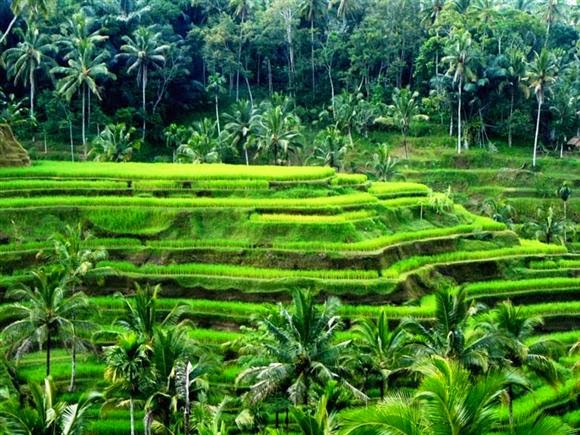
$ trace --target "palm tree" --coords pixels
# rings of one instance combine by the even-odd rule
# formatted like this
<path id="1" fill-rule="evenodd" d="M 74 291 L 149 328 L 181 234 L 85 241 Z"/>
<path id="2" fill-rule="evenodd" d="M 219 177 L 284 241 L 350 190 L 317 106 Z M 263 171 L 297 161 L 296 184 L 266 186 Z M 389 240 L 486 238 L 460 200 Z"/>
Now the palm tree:
<path id="1" fill-rule="evenodd" d="M 529 88 L 522 82 L 527 73 L 526 59 L 525 54 L 522 50 L 513 47 L 508 49 L 505 52 L 507 63 L 507 80 L 500 85 L 500 91 L 506 84 L 510 89 L 510 107 L 508 133 L 508 144 L 510 148 L 512 145 L 512 130 L 513 118 L 514 102 L 517 91 L 521 92 L 527 99 L 529 95 Z"/>
<path id="2" fill-rule="evenodd" d="M 85 433 L 88 413 L 89 409 L 102 400 L 102 395 L 97 392 L 90 392 L 81 395 L 77 403 L 69 404 L 63 401 L 57 401 L 55 385 L 51 377 L 47 377 L 41 385 L 34 383 L 27 384 L 30 395 L 27 405 L 23 410 L 22 402 L 13 400 L 3 404 L 0 413 L 0 428 L 7 429 L 6 433 L 19 434 L 52 435 L 58 434 L 67 435 L 78 435 Z"/>
<path id="3" fill-rule="evenodd" d="M 41 33 L 33 24 L 29 24 L 26 32 L 16 28 L 16 32 L 22 40 L 15 47 L 7 49 L 2 55 L 1 59 L 3 64 L 8 66 L 8 72 L 9 76 L 14 78 L 15 85 L 19 81 L 30 88 L 30 117 L 34 118 L 35 97 L 36 85 L 36 72 L 42 69 L 52 60 L 48 55 L 58 50 L 47 35 Z"/>
<path id="4" fill-rule="evenodd" d="M 125 312 L 123 317 L 117 321 L 118 325 L 128 332 L 134 333 L 143 338 L 146 344 L 150 344 L 153 340 L 156 328 L 162 328 L 174 326 L 179 324 L 190 316 L 190 312 L 187 304 L 176 304 L 172 310 L 163 318 L 161 318 L 157 308 L 158 295 L 161 290 L 161 285 L 152 286 L 148 285 L 142 286 L 135 282 L 135 296 L 131 299 L 127 298 L 123 298 Z"/>
<path id="5" fill-rule="evenodd" d="M 449 68 L 446 75 L 453 75 L 453 82 L 457 83 L 458 91 L 458 128 L 457 151 L 459 155 L 461 152 L 461 136 L 462 126 L 461 122 L 462 106 L 462 91 L 465 80 L 474 80 L 475 74 L 471 67 L 473 61 L 474 51 L 473 44 L 470 33 L 466 31 L 452 32 L 448 45 L 446 47 L 446 56 L 441 60 L 445 63 L 449 63 Z"/>
<path id="6" fill-rule="evenodd" d="M 224 117 L 226 121 L 225 130 L 227 134 L 226 140 L 231 144 L 232 148 L 243 149 L 246 165 L 249 165 L 249 149 L 255 141 L 260 119 L 260 113 L 258 109 L 253 107 L 249 101 L 245 100 L 240 100 L 232 106 L 232 113 L 226 113 Z"/>
<path id="7" fill-rule="evenodd" d="M 172 160 L 175 164 L 177 160 L 177 150 L 180 146 L 186 142 L 191 133 L 190 129 L 180 125 L 172 123 L 164 129 L 164 136 L 166 140 L 166 146 L 172 150 Z"/>
<path id="8" fill-rule="evenodd" d="M 335 413 L 329 411 L 329 401 L 336 392 L 336 382 L 332 381 L 326 385 L 324 393 L 319 400 L 317 406 L 311 413 L 299 408 L 294 408 L 292 414 L 296 423 L 299 427 L 302 434 L 309 435 L 329 435 L 337 433 L 338 425 L 338 420 Z"/>
<path id="9" fill-rule="evenodd" d="M 421 0 L 421 11 L 423 15 L 423 21 L 428 21 L 430 25 L 435 24 L 445 5 L 446 0 Z"/>
<path id="10" fill-rule="evenodd" d="M 161 43 L 162 34 L 159 32 L 154 32 L 151 27 L 140 27 L 134 32 L 133 37 L 127 36 L 123 36 L 122 40 L 126 43 L 121 46 L 121 52 L 116 57 L 128 59 L 127 73 L 137 72 L 137 81 L 141 83 L 142 99 L 143 125 L 142 140 L 145 140 L 146 132 L 146 92 L 148 81 L 148 74 L 150 69 L 159 68 L 165 61 L 164 53 L 169 49 L 169 45 Z"/>
<path id="11" fill-rule="evenodd" d="M 547 0 L 545 4 L 545 9 L 543 13 L 543 17 L 546 23 L 546 32 L 544 45 L 547 46 L 551 28 L 554 23 L 560 18 L 564 15 L 564 9 L 566 6 L 565 2 L 557 0 Z"/>
<path id="12" fill-rule="evenodd" d="M 33 272 L 37 285 L 33 288 L 27 287 L 17 288 L 7 292 L 7 297 L 20 301 L 5 306 L 5 312 L 15 320 L 3 329 L 2 334 L 5 341 L 10 344 L 9 352 L 14 353 L 17 359 L 24 353 L 40 343 L 46 343 L 46 376 L 50 375 L 51 352 L 55 340 L 60 339 L 64 341 L 69 337 L 78 334 L 74 331 L 87 330 L 91 328 L 91 323 L 78 319 L 84 314 L 86 315 L 90 305 L 89 300 L 84 293 L 79 292 L 69 295 L 67 289 L 63 287 L 60 274 L 55 273 Z"/>
<path id="13" fill-rule="evenodd" d="M 403 138 L 403 142 L 405 150 L 405 156 L 408 160 L 408 152 L 407 139 L 412 121 L 421 120 L 428 120 L 429 118 L 425 115 L 419 113 L 419 105 L 417 99 L 420 93 L 416 92 L 412 92 L 408 87 L 403 89 L 395 88 L 392 98 L 393 104 L 389 106 L 391 112 L 390 116 L 377 118 L 376 122 L 383 123 L 392 123 L 396 125 L 400 128 Z"/>
<path id="14" fill-rule="evenodd" d="M 435 295 L 436 304 L 435 313 L 435 321 L 432 327 L 428 327 L 415 319 L 405 320 L 400 327 L 411 336 L 406 345 L 417 358 L 433 356 L 434 355 L 455 360 L 474 373 L 488 372 L 490 368 L 501 363 L 501 354 L 498 349 L 502 342 L 500 336 L 476 323 L 475 327 L 469 327 L 468 321 L 477 313 L 477 307 L 472 301 L 468 301 L 466 292 L 462 287 L 455 295 L 447 290 L 438 291 Z"/>
<path id="15" fill-rule="evenodd" d="M 32 18 L 41 15 L 48 15 L 49 10 L 53 3 L 53 0 L 11 0 L 10 6 L 13 16 L 6 30 L 0 39 L 0 44 L 4 43 L 12 28 L 19 17 L 25 14 Z"/>
<path id="16" fill-rule="evenodd" d="M 325 11 L 328 9 L 327 0 L 302 0 L 299 6 L 302 17 L 309 21 L 310 27 L 311 58 L 311 80 L 312 92 L 314 96 L 316 91 L 315 76 L 315 41 L 314 37 L 315 33 L 315 21 L 319 16 L 324 15 Z"/>
<path id="17" fill-rule="evenodd" d="M 564 242 L 566 242 L 567 236 L 566 238 L 567 209 L 567 203 L 572 193 L 572 191 L 566 182 L 563 182 L 561 186 L 558 188 L 557 193 L 560 198 L 563 202 L 564 218 L 565 223 L 564 234 Z"/>
<path id="18" fill-rule="evenodd" d="M 62 46 L 65 53 L 65 57 L 71 57 L 81 46 L 93 48 L 99 44 L 106 41 L 109 37 L 101 34 L 102 29 L 90 31 L 94 21 L 91 17 L 87 16 L 82 9 L 81 12 L 74 14 L 71 18 L 67 19 L 61 31 L 62 35 L 57 41 L 60 46 Z"/>
<path id="19" fill-rule="evenodd" d="M 219 96 L 225 92 L 225 78 L 220 74 L 216 72 L 210 75 L 208 79 L 207 91 L 214 99 L 215 105 L 215 109 L 216 123 L 218 131 L 218 136 L 221 136 L 221 128 L 219 112 Z"/>
<path id="20" fill-rule="evenodd" d="M 565 220 L 559 220 L 555 217 L 554 212 L 552 207 L 549 207 L 547 211 L 540 209 L 538 209 L 536 221 L 532 221 L 525 223 L 522 229 L 523 233 L 531 237 L 549 244 L 550 243 L 557 242 L 564 243 L 564 237 L 568 224 Z"/>
<path id="21" fill-rule="evenodd" d="M 258 135 L 258 150 L 272 153 L 275 165 L 282 164 L 285 160 L 289 165 L 289 154 L 301 147 L 301 142 L 300 121 L 294 114 L 285 114 L 281 106 L 274 106 L 265 112 L 261 117 Z"/>
<path id="22" fill-rule="evenodd" d="M 386 384 L 390 376 L 406 364 L 402 350 L 405 343 L 406 334 L 403 329 L 398 328 L 393 330 L 389 329 L 388 320 L 383 310 L 377 319 L 365 319 L 361 321 L 353 328 L 356 335 L 355 343 L 357 346 L 355 355 L 362 360 L 366 359 L 372 373 L 378 375 L 380 379 L 380 395 L 383 399 Z"/>
<path id="23" fill-rule="evenodd" d="M 540 336 L 530 341 L 537 327 L 543 324 L 543 318 L 536 316 L 530 317 L 523 312 L 521 308 L 513 305 L 509 300 L 499 304 L 489 315 L 492 324 L 497 333 L 503 336 L 505 357 L 516 368 L 526 368 L 552 386 L 561 380 L 554 361 L 564 353 L 564 346 L 557 340 Z M 511 386 L 507 388 L 510 425 L 514 427 L 513 412 L 513 390 Z"/>
<path id="24" fill-rule="evenodd" d="M 205 118 L 201 121 L 195 123 L 187 142 L 180 145 L 176 151 L 179 161 L 188 161 L 192 163 L 216 163 L 221 161 L 222 157 L 222 152 L 225 152 L 224 143 L 220 141 L 216 133 L 216 123 L 209 118 Z"/>
<path id="25" fill-rule="evenodd" d="M 119 162 L 126 162 L 131 160 L 134 152 L 139 150 L 141 146 L 141 141 L 133 138 L 136 129 L 133 127 L 127 127 L 124 123 L 108 124 L 93 141 L 93 147 L 89 153 L 89 157 L 94 156 L 94 161 Z"/>
<path id="26" fill-rule="evenodd" d="M 131 435 L 135 435 L 135 423 L 134 414 L 135 402 L 146 390 L 151 381 L 151 347 L 137 333 L 129 332 L 119 336 L 116 344 L 104 350 L 107 367 L 105 371 L 105 378 L 110 384 L 106 394 L 112 397 L 107 402 L 116 402 L 122 405 L 129 404 Z M 125 395 L 128 395 L 128 400 L 124 400 Z"/>
<path id="27" fill-rule="evenodd" d="M 478 435 L 490 433 L 498 419 L 498 415 L 495 409 L 508 385 L 519 384 L 523 382 L 518 376 L 498 372 L 490 373 L 481 378 L 473 378 L 468 371 L 458 362 L 440 357 L 433 357 L 417 365 L 416 369 L 423 377 L 418 389 L 412 396 L 401 394 L 390 395 L 378 405 L 343 413 L 344 428 L 342 432 L 346 435 L 374 433 L 416 435 Z"/>
<path id="28" fill-rule="evenodd" d="M 84 158 L 86 159 L 88 152 L 86 136 L 86 96 L 91 93 L 101 98 L 97 84 L 98 78 L 110 78 L 114 79 L 115 75 L 109 72 L 105 61 L 109 56 L 108 52 L 104 51 L 97 55 L 94 54 L 94 48 L 91 43 L 86 43 L 79 46 L 74 52 L 69 54 L 66 67 L 56 67 L 51 70 L 54 73 L 63 75 L 57 85 L 57 92 L 62 95 L 69 101 L 75 93 L 81 92 L 82 105 L 81 109 L 82 115 L 82 138 Z"/>
<path id="29" fill-rule="evenodd" d="M 234 15 L 240 19 L 239 28 L 237 58 L 236 85 L 236 103 L 239 99 L 239 93 L 240 71 L 242 67 L 241 61 L 242 53 L 242 49 L 244 42 L 244 24 L 252 6 L 252 0 L 230 0 L 230 5 L 234 11 Z"/>
<path id="30" fill-rule="evenodd" d="M 346 157 L 350 147 L 346 140 L 337 128 L 330 126 L 318 134 L 314 142 L 315 147 L 310 158 L 312 160 L 317 164 L 323 165 L 327 165 L 340 171 L 344 166 Z"/>
<path id="31" fill-rule="evenodd" d="M 151 348 L 152 352 L 152 361 L 154 368 L 152 380 L 152 393 L 145 402 L 146 424 L 155 427 L 158 432 L 161 428 L 177 433 L 189 433 L 190 418 L 192 403 L 197 401 L 208 391 L 208 383 L 206 374 L 210 364 L 206 362 L 211 359 L 188 336 L 186 329 L 180 326 L 165 328 L 156 328 Z"/>
<path id="32" fill-rule="evenodd" d="M 257 348 L 253 349 L 258 355 L 268 356 L 269 364 L 248 368 L 238 375 L 236 383 L 244 383 L 249 380 L 251 385 L 246 397 L 251 404 L 261 402 L 277 392 L 285 391 L 293 404 L 308 404 L 313 384 L 324 385 L 331 380 L 338 380 L 358 398 L 366 398 L 363 394 L 348 383 L 342 372 L 341 361 L 350 342 L 335 343 L 333 338 L 340 325 L 339 317 L 335 315 L 339 303 L 333 299 L 328 299 L 322 307 L 317 307 L 313 298 L 308 292 L 296 291 L 293 297 L 293 305 L 290 311 L 282 307 L 276 317 L 265 318 L 259 323 L 264 331 Z"/>
<path id="33" fill-rule="evenodd" d="M 103 248 L 92 249 L 86 246 L 92 237 L 89 233 L 85 233 L 80 223 L 75 226 L 67 225 L 62 233 L 57 233 L 51 237 L 52 247 L 47 253 L 49 263 L 63 275 L 62 282 L 71 294 L 75 293 L 78 287 L 83 284 L 85 276 L 90 272 L 101 272 L 105 269 L 96 266 L 99 261 L 106 259 L 107 251 Z M 91 343 L 84 338 L 95 329 L 91 322 L 84 322 L 80 325 L 74 326 L 81 326 L 85 329 L 72 328 L 71 335 L 65 338 L 71 349 L 71 377 L 68 391 L 73 391 L 75 386 L 76 372 L 76 359 L 77 351 L 86 349 L 91 347 Z"/>
<path id="34" fill-rule="evenodd" d="M 545 96 L 549 91 L 552 84 L 556 81 L 557 69 L 557 65 L 554 58 L 550 52 L 544 48 L 539 54 L 535 52 L 534 57 L 534 61 L 528 64 L 528 72 L 525 78 L 529 86 L 535 93 L 538 105 L 537 108 L 537 115 L 534 145 L 532 166 L 536 167 L 537 151 L 542 106 L 545 100 Z"/>
<path id="35" fill-rule="evenodd" d="M 377 152 L 372 154 L 371 161 L 368 165 L 371 174 L 375 176 L 380 181 L 390 181 L 397 178 L 404 178 L 398 168 L 399 160 L 391 157 L 388 145 L 384 143 L 378 146 Z"/>

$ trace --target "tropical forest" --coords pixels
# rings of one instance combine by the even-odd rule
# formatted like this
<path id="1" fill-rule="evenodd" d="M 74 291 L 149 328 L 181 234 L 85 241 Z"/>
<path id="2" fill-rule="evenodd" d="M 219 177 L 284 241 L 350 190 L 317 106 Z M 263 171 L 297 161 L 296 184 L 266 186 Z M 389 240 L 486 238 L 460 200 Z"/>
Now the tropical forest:
<path id="1" fill-rule="evenodd" d="M 0 0 L 0 435 L 572 435 L 580 432 L 580 0 Z"/>

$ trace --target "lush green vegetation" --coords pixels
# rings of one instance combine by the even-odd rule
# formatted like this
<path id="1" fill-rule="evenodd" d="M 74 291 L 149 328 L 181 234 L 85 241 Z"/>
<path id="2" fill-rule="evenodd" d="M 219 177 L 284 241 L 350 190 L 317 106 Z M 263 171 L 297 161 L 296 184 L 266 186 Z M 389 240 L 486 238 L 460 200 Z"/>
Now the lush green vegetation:
<path id="1" fill-rule="evenodd" d="M 0 261 L 0 434 L 94 435 L 113 434 L 215 435 L 246 434 L 568 435 L 579 431 L 580 269 L 579 145 L 580 117 L 580 9 L 573 1 L 459 0 L 11 0 L 0 8 Z"/>

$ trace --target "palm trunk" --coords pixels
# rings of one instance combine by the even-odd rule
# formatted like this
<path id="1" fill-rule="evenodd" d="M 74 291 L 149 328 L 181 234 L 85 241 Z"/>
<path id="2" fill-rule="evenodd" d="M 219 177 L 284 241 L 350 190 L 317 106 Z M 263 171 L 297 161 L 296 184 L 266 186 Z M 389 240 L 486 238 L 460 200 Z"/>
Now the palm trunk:
<path id="1" fill-rule="evenodd" d="M 184 435 L 189 435 L 189 430 L 190 408 L 190 389 L 189 391 L 190 383 L 190 370 L 189 370 L 191 366 L 189 362 L 186 366 L 186 373 L 184 389 L 185 391 L 184 417 L 184 427 L 183 431 Z"/>
<path id="2" fill-rule="evenodd" d="M 327 66 L 327 68 L 331 90 L 331 105 L 333 114 L 333 118 L 336 122 L 335 103 L 335 91 L 333 79 L 332 74 L 332 70 L 330 66 Z"/>
<path id="3" fill-rule="evenodd" d="M 402 132 L 403 137 L 403 141 L 405 152 L 405 157 L 408 161 L 409 156 L 408 155 L 408 149 L 406 137 L 406 133 L 404 132 Z"/>
<path id="4" fill-rule="evenodd" d="M 311 47 L 311 76 L 312 94 L 313 99 L 314 97 L 316 92 L 315 81 L 315 75 L 314 52 L 314 18 L 311 14 L 310 25 Z"/>
<path id="5" fill-rule="evenodd" d="M 563 227 L 564 233 L 564 243 L 566 243 L 567 239 L 566 229 L 567 225 L 567 201 L 564 201 L 564 207 L 563 205 L 564 213 L 564 223 Z"/>
<path id="6" fill-rule="evenodd" d="M 221 134 L 221 130 L 219 114 L 219 102 L 217 93 L 216 92 L 215 99 L 215 108 L 216 120 L 218 132 L 218 136 L 222 135 Z"/>
<path id="7" fill-rule="evenodd" d="M 538 109 L 536 125 L 535 136 L 533 154 L 533 158 L 532 165 L 535 169 L 536 166 L 537 156 L 537 148 L 539 133 L 540 122 L 541 116 L 541 110 L 542 102 L 540 98 L 538 98 Z"/>
<path id="8" fill-rule="evenodd" d="M 89 88 L 87 85 L 87 132 L 90 136 L 91 113 L 91 93 Z"/>
<path id="9" fill-rule="evenodd" d="M 271 97 L 273 93 L 273 86 L 272 71 L 270 58 L 267 59 L 268 73 L 268 83 L 269 93 Z"/>
<path id="10" fill-rule="evenodd" d="M 29 75 L 30 85 L 30 118 L 34 118 L 34 110 L 35 90 L 35 79 L 34 70 L 31 64 Z"/>
<path id="11" fill-rule="evenodd" d="M 250 103 L 253 108 L 254 104 L 253 96 L 252 92 L 248 77 L 245 74 L 244 77 L 248 91 L 250 102 Z"/>
<path id="12" fill-rule="evenodd" d="M 75 387 L 76 373 L 77 364 L 76 363 L 77 358 L 76 357 L 76 344 L 74 335 L 73 334 L 72 342 L 71 363 L 71 373 L 70 384 L 68 390 L 70 392 L 74 391 Z"/>
<path id="13" fill-rule="evenodd" d="M 51 331 L 49 330 L 47 335 L 46 352 L 46 377 L 50 376 L 50 369 L 51 349 Z"/>
<path id="14" fill-rule="evenodd" d="M 511 149 L 512 145 L 512 119 L 513 115 L 514 99 L 514 91 L 512 87 L 512 89 L 510 107 L 509 121 L 508 130 L 508 145 Z"/>
<path id="15" fill-rule="evenodd" d="M 461 133 L 462 129 L 461 120 L 462 98 L 462 77 L 459 81 L 458 107 L 458 126 L 457 147 L 457 153 L 460 154 L 461 152 Z"/>
<path id="16" fill-rule="evenodd" d="M 245 161 L 247 166 L 249 166 L 249 159 L 248 150 L 246 146 L 244 146 Z"/>
<path id="17" fill-rule="evenodd" d="M 243 35 L 244 13 L 242 13 L 241 21 L 240 24 L 239 41 L 237 53 L 237 60 L 236 83 L 236 101 L 240 100 L 239 99 L 239 88 L 240 80 L 241 58 L 242 51 Z"/>
<path id="18" fill-rule="evenodd" d="M 69 135 L 70 145 L 71 157 L 71 161 L 74 162 L 75 161 L 74 154 L 74 148 L 73 135 L 72 122 L 73 121 L 69 120 Z"/>
<path id="19" fill-rule="evenodd" d="M 135 431 L 134 412 L 134 401 L 132 395 L 129 400 L 130 412 L 130 433 L 131 435 L 135 435 Z"/>
<path id="20" fill-rule="evenodd" d="M 86 102 L 85 100 L 86 96 L 84 90 L 85 89 L 81 89 L 82 99 L 82 139 L 83 147 L 84 161 L 85 159 L 86 161 L 88 152 L 87 148 L 86 133 L 85 129 L 86 117 L 86 108 L 85 110 Z M 85 86 L 84 84 L 83 87 Z"/>
<path id="21" fill-rule="evenodd" d="M 513 388 L 511 384 L 508 387 L 507 391 L 508 411 L 510 430 L 512 431 L 514 430 L 514 426 L 513 405 Z"/>
<path id="22" fill-rule="evenodd" d="M 142 109 L 143 115 L 142 113 L 143 118 L 142 133 L 142 140 L 145 140 L 146 132 L 146 95 L 147 79 L 148 81 L 147 74 L 147 66 L 144 66 L 143 70 L 142 83 Z"/>
<path id="23" fill-rule="evenodd" d="M 4 33 L 0 39 L 0 44 L 4 43 L 7 37 L 15 23 L 18 18 L 18 15 L 15 14 L 12 19 L 8 26 L 7 30 Z"/>
<path id="24" fill-rule="evenodd" d="M 452 137 L 453 135 L 454 124 L 453 123 L 453 114 L 452 107 L 450 107 L 450 117 L 449 132 L 449 136 Z"/>

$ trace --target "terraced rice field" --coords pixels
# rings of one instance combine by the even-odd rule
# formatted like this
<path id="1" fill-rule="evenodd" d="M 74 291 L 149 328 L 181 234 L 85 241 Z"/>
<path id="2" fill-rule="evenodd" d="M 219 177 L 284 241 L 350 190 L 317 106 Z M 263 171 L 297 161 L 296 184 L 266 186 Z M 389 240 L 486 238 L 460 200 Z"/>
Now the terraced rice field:
<path id="1" fill-rule="evenodd" d="M 363 175 L 343 176 L 328 168 L 232 167 L 225 165 L 69 164 L 44 161 L 29 168 L 0 169 L 0 226 L 4 244 L 0 244 L 0 294 L 18 283 L 30 281 L 32 271 L 51 253 L 50 234 L 62 231 L 65 225 L 80 222 L 95 236 L 84 245 L 107 250 L 108 258 L 98 263 L 85 288 L 94 306 L 94 321 L 109 329 L 123 313 L 123 298 L 132 298 L 135 283 L 161 284 L 160 314 L 167 313 L 179 303 L 191 307 L 196 327 L 189 332 L 194 339 L 226 356 L 211 377 L 235 397 L 237 393 L 234 381 L 240 369 L 223 346 L 240 338 L 251 321 L 267 313 L 276 303 L 289 301 L 292 289 L 309 288 L 316 292 L 321 303 L 326 296 L 338 296 L 343 302 L 339 312 L 347 327 L 338 338 L 350 337 L 349 326 L 358 319 L 377 316 L 383 311 L 393 324 L 410 317 L 429 323 L 434 314 L 433 292 L 442 286 L 465 289 L 469 297 L 492 306 L 508 297 L 528 313 L 546 318 L 540 333 L 560 337 L 569 347 L 578 340 L 580 329 L 580 261 L 575 253 L 577 246 L 550 245 L 520 238 L 504 224 L 469 212 L 458 204 L 444 211 L 433 205 L 431 189 L 419 182 L 371 183 Z M 513 403 L 516 416 L 576 401 L 579 384 L 571 379 L 557 388 L 541 387 Z M 100 355 L 86 352 L 78 356 L 78 380 L 81 387 L 103 387 L 104 364 Z M 112 409 L 90 426 L 90 434 L 128 433 L 126 410 Z M 43 378 L 43 352 L 27 354 L 18 365 L 18 378 L 39 381 Z M 62 349 L 54 354 L 53 376 L 58 386 L 66 386 L 69 374 L 70 355 Z M 565 414 L 571 425 L 578 425 L 578 413 Z M 98 340 L 100 347 L 111 342 L 105 335 Z M 445 175 L 438 172 L 429 175 L 436 178 Z"/>

